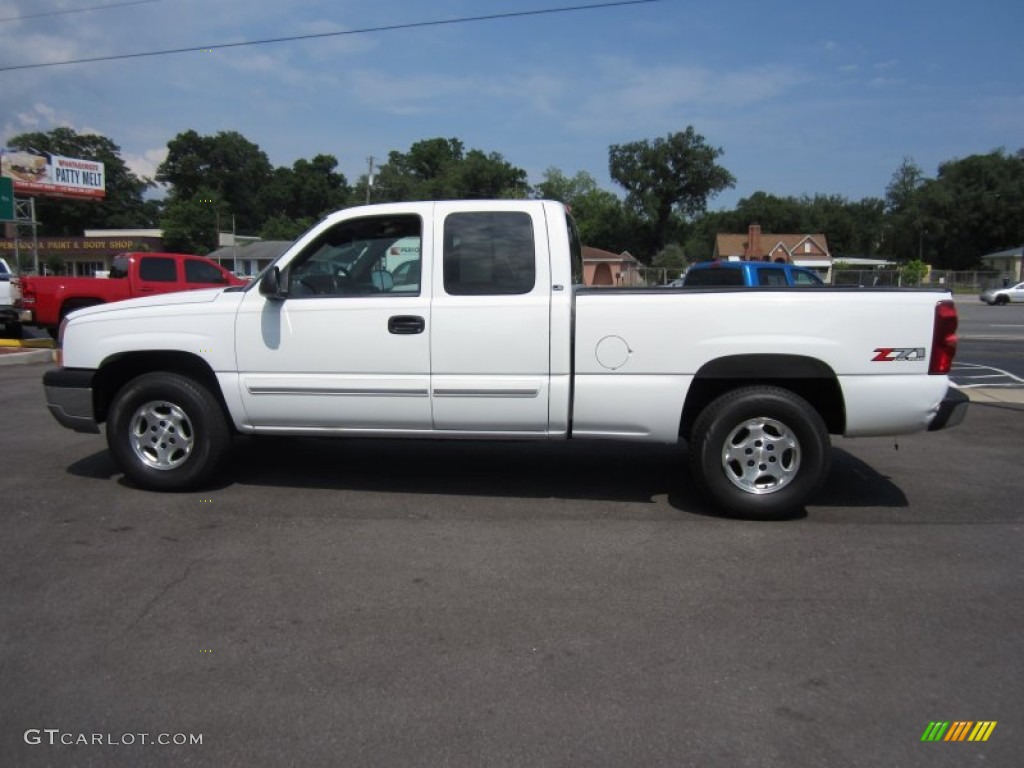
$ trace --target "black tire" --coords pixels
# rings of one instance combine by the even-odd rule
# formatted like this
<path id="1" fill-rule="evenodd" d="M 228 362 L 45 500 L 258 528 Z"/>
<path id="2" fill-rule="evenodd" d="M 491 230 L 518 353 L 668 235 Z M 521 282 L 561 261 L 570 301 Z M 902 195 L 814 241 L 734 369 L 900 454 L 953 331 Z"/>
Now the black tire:
<path id="1" fill-rule="evenodd" d="M 727 514 L 754 519 L 778 519 L 798 514 L 807 500 L 819 489 L 827 476 L 831 461 L 831 447 L 827 429 L 821 417 L 809 402 L 788 390 L 769 386 L 756 386 L 733 390 L 716 399 L 703 410 L 694 425 L 689 445 L 689 461 L 693 479 L 712 503 Z"/>
<path id="2" fill-rule="evenodd" d="M 998 306 L 1003 306 L 1009 304 L 1009 298 L 1004 295 L 998 295 L 995 299 L 994 303 Z"/>
<path id="3" fill-rule="evenodd" d="M 186 491 L 196 489 L 209 480 L 219 467 L 230 445 L 231 433 L 226 417 L 218 401 L 204 385 L 190 378 L 174 373 L 156 372 L 142 375 L 128 382 L 115 396 L 109 412 L 106 432 L 109 449 L 127 477 L 140 488 L 159 491 Z"/>

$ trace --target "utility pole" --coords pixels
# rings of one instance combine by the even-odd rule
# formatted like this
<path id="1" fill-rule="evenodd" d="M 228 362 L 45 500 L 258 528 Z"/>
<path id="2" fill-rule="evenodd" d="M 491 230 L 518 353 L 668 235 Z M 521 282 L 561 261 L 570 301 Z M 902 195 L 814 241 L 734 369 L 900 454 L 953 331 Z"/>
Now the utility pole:
<path id="1" fill-rule="evenodd" d="M 370 203 L 371 190 L 374 177 L 374 156 L 369 156 L 368 161 L 367 187 L 366 190 L 366 204 L 369 205 Z"/>

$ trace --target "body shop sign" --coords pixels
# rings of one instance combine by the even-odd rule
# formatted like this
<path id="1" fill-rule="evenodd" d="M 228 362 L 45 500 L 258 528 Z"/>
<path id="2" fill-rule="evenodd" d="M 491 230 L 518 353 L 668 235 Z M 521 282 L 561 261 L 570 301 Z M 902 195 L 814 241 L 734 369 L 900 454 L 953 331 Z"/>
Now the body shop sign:
<path id="1" fill-rule="evenodd" d="M 0 175 L 12 178 L 15 194 L 60 197 L 101 199 L 105 197 L 104 163 L 96 161 L 77 159 L 26 150 L 0 149 Z"/>

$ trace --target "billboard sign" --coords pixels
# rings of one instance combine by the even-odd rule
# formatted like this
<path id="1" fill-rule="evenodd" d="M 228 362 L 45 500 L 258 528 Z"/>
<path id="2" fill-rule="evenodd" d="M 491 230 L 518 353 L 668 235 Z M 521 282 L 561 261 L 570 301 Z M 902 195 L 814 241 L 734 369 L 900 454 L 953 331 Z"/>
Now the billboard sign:
<path id="1" fill-rule="evenodd" d="M 98 161 L 77 159 L 31 150 L 0 149 L 0 176 L 12 179 L 15 195 L 58 197 L 101 200 L 105 197 L 105 183 L 104 164 Z"/>

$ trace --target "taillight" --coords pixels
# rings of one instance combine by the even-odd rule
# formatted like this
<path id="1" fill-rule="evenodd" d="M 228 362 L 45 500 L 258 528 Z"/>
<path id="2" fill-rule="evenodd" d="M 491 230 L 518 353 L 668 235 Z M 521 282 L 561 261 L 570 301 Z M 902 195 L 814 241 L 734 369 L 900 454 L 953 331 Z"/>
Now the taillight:
<path id="1" fill-rule="evenodd" d="M 944 300 L 937 303 L 935 307 L 932 348 L 929 367 L 929 374 L 948 374 L 951 369 L 957 346 L 957 339 L 956 332 L 958 325 L 958 316 L 954 302 L 950 300 Z"/>
<path id="2" fill-rule="evenodd" d="M 18 307 L 33 306 L 36 302 L 36 295 L 31 285 L 27 284 L 20 280 L 16 280 L 12 282 L 12 296 L 14 306 Z"/>

